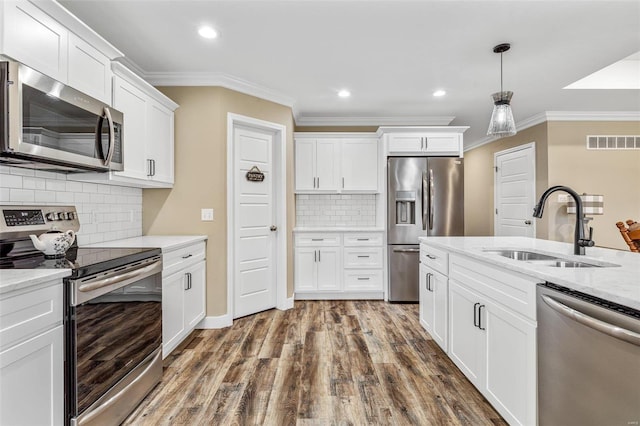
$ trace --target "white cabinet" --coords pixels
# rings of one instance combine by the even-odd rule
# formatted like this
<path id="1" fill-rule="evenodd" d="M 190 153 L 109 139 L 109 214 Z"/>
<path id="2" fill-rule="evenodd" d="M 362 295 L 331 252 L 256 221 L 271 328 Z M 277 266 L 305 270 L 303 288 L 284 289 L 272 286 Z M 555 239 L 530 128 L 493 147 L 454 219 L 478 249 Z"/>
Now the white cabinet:
<path id="1" fill-rule="evenodd" d="M 112 103 L 112 81 L 111 62 L 108 57 L 103 54 L 84 40 L 70 32 L 68 46 L 68 84 L 76 89 L 108 104 Z"/>
<path id="2" fill-rule="evenodd" d="M 61 279 L 36 289 L 0 295 L 0 425 L 64 425 L 64 337 L 62 321 L 63 317 L 63 287 Z"/>
<path id="3" fill-rule="evenodd" d="M 124 159 L 124 170 L 119 172 L 97 173 L 82 173 L 70 175 L 68 180 L 89 181 L 97 181 L 107 184 L 145 188 L 172 188 L 174 180 L 174 110 L 179 106 L 120 64 L 114 63 L 112 67 L 115 75 L 113 79 L 113 107 L 124 114 L 123 133 Z"/>
<path id="4" fill-rule="evenodd" d="M 425 126 L 415 127 L 379 127 L 378 134 L 386 144 L 388 155 L 413 155 L 436 156 L 463 156 L 463 133 L 469 127 Z"/>
<path id="5" fill-rule="evenodd" d="M 32 2 L 25 0 L 10 0 L 0 3 L 0 8 L 3 8 L 2 29 L 0 53 L 24 64 L 58 81 L 111 105 L 112 90 L 110 61 L 123 54 L 79 21 L 65 9 L 55 2 Z"/>
<path id="6" fill-rule="evenodd" d="M 375 135 L 363 133 L 295 133 L 295 192 L 300 193 L 357 193 L 378 192 L 378 171 L 379 167 L 378 142 Z"/>
<path id="7" fill-rule="evenodd" d="M 480 261 L 455 254 L 449 255 L 449 355 L 454 362 L 510 424 L 535 425 L 537 416 L 536 389 L 536 325 L 535 296 L 536 280 L 492 266 Z"/>
<path id="8" fill-rule="evenodd" d="M 21 1 L 3 1 L 0 7 L 4 7 L 2 54 L 22 63 L 63 83 L 67 83 L 68 55 L 68 44 L 69 30 L 29 1 L 23 0 Z"/>
<path id="9" fill-rule="evenodd" d="M 339 143 L 337 139 L 327 138 L 329 139 L 306 139 L 300 142 L 296 139 L 295 153 L 296 187 L 296 191 L 315 192 L 338 191 L 339 169 L 339 165 L 336 161 L 338 157 Z"/>
<path id="10" fill-rule="evenodd" d="M 358 191 L 367 191 L 376 192 L 378 189 L 378 144 L 376 138 L 356 138 L 354 139 L 344 139 L 341 144 L 341 175 L 342 177 L 341 188 L 343 192 Z"/>
<path id="11" fill-rule="evenodd" d="M 383 298 L 383 263 L 382 232 L 349 232 L 337 233 L 305 232 L 295 234 L 294 265 L 294 276 L 295 298 L 300 299 L 346 299 L 350 298 L 379 299 Z"/>
<path id="12" fill-rule="evenodd" d="M 341 249 L 338 247 L 328 247 L 318 246 L 316 247 L 299 247 L 295 249 L 294 275 L 294 279 L 296 291 L 300 293 L 309 292 L 338 291 L 341 283 L 340 274 L 341 269 L 340 260 L 340 253 Z"/>
<path id="13" fill-rule="evenodd" d="M 436 343 L 446 352 L 448 348 L 448 280 L 446 276 L 423 264 L 420 264 L 420 322 Z"/>
<path id="14" fill-rule="evenodd" d="M 163 358 L 169 355 L 195 328 L 205 315 L 206 285 L 205 242 L 200 242 L 179 249 L 167 252 L 163 251 Z"/>

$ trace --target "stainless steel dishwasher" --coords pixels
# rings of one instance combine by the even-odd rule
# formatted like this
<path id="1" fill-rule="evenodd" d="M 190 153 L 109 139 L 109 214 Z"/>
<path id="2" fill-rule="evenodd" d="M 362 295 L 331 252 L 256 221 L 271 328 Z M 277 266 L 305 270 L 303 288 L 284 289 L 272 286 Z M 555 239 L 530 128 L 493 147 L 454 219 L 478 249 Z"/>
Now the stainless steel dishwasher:
<path id="1" fill-rule="evenodd" d="M 550 283 L 538 285 L 537 294 L 538 342 L 538 415 L 540 426 L 572 425 L 589 426 L 639 425 L 640 420 L 640 311 L 632 309 Z"/>

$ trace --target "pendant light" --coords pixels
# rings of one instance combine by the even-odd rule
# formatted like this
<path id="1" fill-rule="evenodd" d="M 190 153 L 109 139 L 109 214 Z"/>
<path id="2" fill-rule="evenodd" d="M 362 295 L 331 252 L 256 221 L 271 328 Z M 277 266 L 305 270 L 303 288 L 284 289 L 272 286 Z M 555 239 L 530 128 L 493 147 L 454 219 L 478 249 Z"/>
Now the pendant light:
<path id="1" fill-rule="evenodd" d="M 493 111 L 489 125 L 487 135 L 504 137 L 508 136 L 512 136 L 516 134 L 516 129 L 510 102 L 513 95 L 513 91 L 503 91 L 502 64 L 502 54 L 510 49 L 510 43 L 504 43 L 498 45 L 493 48 L 493 53 L 500 53 L 500 92 L 494 93 L 491 96 L 494 102 L 494 106 Z"/>

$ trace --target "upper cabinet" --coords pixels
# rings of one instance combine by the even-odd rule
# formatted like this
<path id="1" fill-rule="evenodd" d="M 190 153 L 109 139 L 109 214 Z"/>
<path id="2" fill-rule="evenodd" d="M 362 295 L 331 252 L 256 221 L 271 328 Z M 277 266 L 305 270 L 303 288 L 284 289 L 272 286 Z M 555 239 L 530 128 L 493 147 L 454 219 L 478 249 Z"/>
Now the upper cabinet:
<path id="1" fill-rule="evenodd" d="M 386 150 L 389 155 L 441 156 L 452 156 L 463 157 L 463 133 L 469 127 L 433 126 L 415 126 L 413 127 L 379 127 L 378 134 L 386 145 Z"/>
<path id="2" fill-rule="evenodd" d="M 99 181 L 103 183 L 144 188 L 172 188 L 174 180 L 174 112 L 178 105 L 123 65 L 113 62 L 112 69 L 114 74 L 113 83 L 113 107 L 124 114 L 123 130 L 124 162 L 124 170 L 120 172 L 96 173 L 85 173 L 68 176 L 68 180 Z"/>
<path id="3" fill-rule="evenodd" d="M 20 62 L 105 103 L 111 104 L 111 75 L 110 61 L 124 55 L 83 24 L 56 2 L 39 2 L 35 3 L 25 0 L 7 0 L 0 3 L 0 9 L 2 17 L 2 29 L 0 35 L 0 54 Z"/>
<path id="4" fill-rule="evenodd" d="M 379 191 L 378 186 L 379 149 L 377 137 L 373 134 L 363 133 L 295 133 L 295 192 L 300 193 L 374 193 Z"/>

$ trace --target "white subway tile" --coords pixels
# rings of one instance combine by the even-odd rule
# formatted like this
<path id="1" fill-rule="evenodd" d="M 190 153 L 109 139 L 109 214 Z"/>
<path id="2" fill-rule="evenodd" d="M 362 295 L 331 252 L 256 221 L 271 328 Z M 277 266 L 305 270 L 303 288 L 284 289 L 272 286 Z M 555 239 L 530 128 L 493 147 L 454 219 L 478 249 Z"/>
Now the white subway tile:
<path id="1" fill-rule="evenodd" d="M 11 171 L 10 169 L 11 174 L 23 176 L 31 176 L 31 177 L 35 176 L 35 172 L 34 169 L 30 169 L 18 167 L 11 167 Z"/>
<path id="2" fill-rule="evenodd" d="M 7 188 L 12 188 L 21 189 L 23 186 L 23 177 L 15 175 L 7 174 L 2 174 L 0 177 L 0 186 Z"/>
<path id="3" fill-rule="evenodd" d="M 10 188 L 10 202 L 35 202 L 34 190 L 29 190 Z"/>
<path id="4" fill-rule="evenodd" d="M 40 203 L 51 203 L 56 201 L 56 192 L 52 191 L 48 191 L 36 190 L 34 192 L 34 201 Z"/>
<path id="5" fill-rule="evenodd" d="M 76 205 L 80 203 L 87 203 L 91 202 L 91 194 L 79 192 L 75 192 L 73 193 L 74 199 L 74 203 L 76 203 Z"/>
<path id="6" fill-rule="evenodd" d="M 61 203 L 68 203 L 72 204 L 74 201 L 74 194 L 69 192 L 56 192 L 56 202 Z"/>
<path id="7" fill-rule="evenodd" d="M 44 190 L 46 187 L 46 182 L 45 180 L 41 178 L 29 177 L 23 177 L 23 189 L 31 189 Z"/>
<path id="8" fill-rule="evenodd" d="M 46 182 L 46 190 L 51 191 L 66 191 L 66 182 L 48 179 Z"/>
<path id="9" fill-rule="evenodd" d="M 0 202 L 5 203 L 10 201 L 10 189 L 8 188 L 0 188 Z"/>
<path id="10" fill-rule="evenodd" d="M 98 185 L 93 183 L 82 183 L 82 190 L 83 192 L 92 193 L 94 194 L 97 193 L 97 189 Z"/>
<path id="11" fill-rule="evenodd" d="M 38 177 L 47 179 L 51 179 L 56 180 L 57 178 L 58 173 L 51 172 L 42 170 L 36 170 L 35 173 L 35 177 Z"/>

